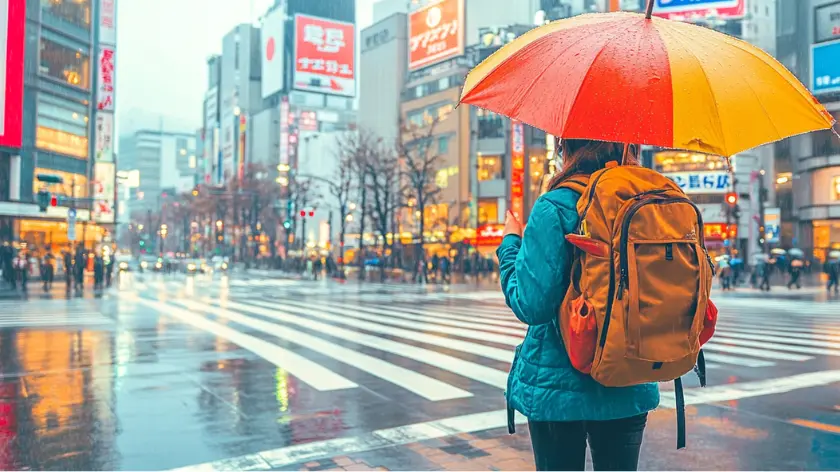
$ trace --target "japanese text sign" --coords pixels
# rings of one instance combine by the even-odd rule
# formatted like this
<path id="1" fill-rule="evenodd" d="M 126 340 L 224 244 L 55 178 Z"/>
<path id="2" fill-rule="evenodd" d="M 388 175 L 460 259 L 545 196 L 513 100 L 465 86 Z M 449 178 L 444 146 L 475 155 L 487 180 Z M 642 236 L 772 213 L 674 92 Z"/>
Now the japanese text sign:
<path id="1" fill-rule="evenodd" d="M 509 197 L 510 199 L 510 210 L 517 218 L 522 219 L 524 208 L 524 184 L 525 180 L 524 171 L 524 125 L 519 122 L 512 122 L 511 137 L 512 162 L 511 169 Z"/>
<path id="2" fill-rule="evenodd" d="M 116 0 L 99 0 L 99 44 L 116 45 Z"/>
<path id="3" fill-rule="evenodd" d="M 411 13 L 409 19 L 409 69 L 414 70 L 464 54 L 464 0 L 441 0 Z"/>
<path id="4" fill-rule="evenodd" d="M 354 24 L 298 14 L 295 18 L 295 58 L 294 89 L 351 97 L 355 96 L 355 29 Z"/>
<path id="5" fill-rule="evenodd" d="M 664 175 L 675 181 L 686 194 L 717 193 L 725 193 L 730 191 L 730 175 L 726 172 L 678 172 L 674 173 L 665 173 Z"/>
<path id="6" fill-rule="evenodd" d="M 115 73 L 115 52 L 113 47 L 107 46 L 102 46 L 100 52 L 99 59 L 97 64 L 98 78 L 97 105 L 98 110 L 105 111 L 114 111 Z"/>
<path id="7" fill-rule="evenodd" d="M 745 5 L 745 0 L 656 0 L 654 11 L 655 15 L 678 21 L 689 20 L 705 17 L 709 15 L 714 15 L 719 18 L 740 18 L 744 16 L 746 12 Z"/>

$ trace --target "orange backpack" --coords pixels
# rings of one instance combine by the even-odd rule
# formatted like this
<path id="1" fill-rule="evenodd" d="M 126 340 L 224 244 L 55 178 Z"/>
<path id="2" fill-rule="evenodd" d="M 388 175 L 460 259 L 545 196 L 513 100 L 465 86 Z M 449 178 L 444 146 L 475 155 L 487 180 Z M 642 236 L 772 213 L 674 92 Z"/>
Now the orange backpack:
<path id="1" fill-rule="evenodd" d="M 612 164 L 590 176 L 574 176 L 560 185 L 582 193 L 577 205 L 580 221 L 578 233 L 567 235 L 567 239 L 574 247 L 571 282 L 559 312 L 559 328 L 572 364 L 578 370 L 588 374 L 604 386 L 619 387 L 674 380 L 678 423 L 678 449 L 685 446 L 684 401 L 680 377 L 694 369 L 705 387 L 705 365 L 700 342 L 715 268 L 705 248 L 701 211 L 686 196 L 676 183 L 655 171 L 644 167 Z"/>

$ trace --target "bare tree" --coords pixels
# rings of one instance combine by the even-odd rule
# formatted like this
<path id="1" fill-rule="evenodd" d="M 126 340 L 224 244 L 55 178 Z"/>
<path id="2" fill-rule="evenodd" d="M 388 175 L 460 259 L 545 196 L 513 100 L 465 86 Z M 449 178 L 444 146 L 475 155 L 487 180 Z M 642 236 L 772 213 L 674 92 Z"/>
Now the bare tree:
<path id="1" fill-rule="evenodd" d="M 401 188 L 399 162 L 393 149 L 385 147 L 380 144 L 373 149 L 371 158 L 366 164 L 368 168 L 368 186 L 371 197 L 369 205 L 369 210 L 375 231 L 379 234 L 382 241 L 380 248 L 383 260 L 389 246 L 393 249 L 393 234 L 390 246 L 387 240 L 387 234 L 391 225 L 396 208 L 397 199 L 395 197 Z M 380 280 L 385 282 L 385 265 L 383 261 L 380 266 Z"/>
<path id="2" fill-rule="evenodd" d="M 338 157 L 338 166 L 334 173 L 333 179 L 329 185 L 330 194 L 336 199 L 339 211 L 339 247 L 340 279 L 345 277 L 344 265 L 345 255 L 344 251 L 347 226 L 347 216 L 349 215 L 350 199 L 354 186 L 356 172 L 354 168 L 354 162 L 355 158 L 352 152 L 352 149 L 341 146 Z"/>
<path id="3" fill-rule="evenodd" d="M 445 116 L 432 120 L 425 126 L 406 125 L 402 126 L 401 138 L 397 144 L 397 150 L 403 171 L 403 177 L 405 181 L 405 195 L 409 205 L 414 207 L 419 213 L 417 235 L 419 243 L 416 247 L 416 262 L 423 259 L 424 251 L 425 211 L 428 206 L 435 203 L 441 191 L 435 180 L 442 156 L 434 139 L 436 127 Z M 425 268 L 424 273 L 419 275 L 425 278 Z"/>

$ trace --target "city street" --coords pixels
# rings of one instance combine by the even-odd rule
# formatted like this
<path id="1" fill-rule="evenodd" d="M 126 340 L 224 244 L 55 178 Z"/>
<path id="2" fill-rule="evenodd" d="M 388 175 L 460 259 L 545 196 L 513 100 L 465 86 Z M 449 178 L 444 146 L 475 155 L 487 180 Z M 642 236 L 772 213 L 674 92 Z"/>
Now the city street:
<path id="1" fill-rule="evenodd" d="M 512 352 L 526 331 L 506 308 L 500 292 L 459 285 L 450 287 L 300 281 L 241 274 L 230 277 L 130 274 L 105 292 L 66 299 L 62 289 L 43 295 L 33 286 L 29 300 L 0 300 L 0 432 L 0 469 L 131 470 L 184 468 L 189 470 L 358 469 L 533 469 L 526 427 L 522 418 L 516 436 L 506 434 L 503 393 Z M 814 288 L 794 297 L 784 290 L 758 297 L 750 293 L 712 294 L 722 311 L 716 338 L 706 346 L 710 386 L 701 390 L 692 374 L 687 377 L 688 449 L 675 450 L 674 398 L 664 383 L 661 408 L 651 414 L 640 466 L 644 469 L 727 470 L 756 469 L 840 469 L 840 303 Z"/>

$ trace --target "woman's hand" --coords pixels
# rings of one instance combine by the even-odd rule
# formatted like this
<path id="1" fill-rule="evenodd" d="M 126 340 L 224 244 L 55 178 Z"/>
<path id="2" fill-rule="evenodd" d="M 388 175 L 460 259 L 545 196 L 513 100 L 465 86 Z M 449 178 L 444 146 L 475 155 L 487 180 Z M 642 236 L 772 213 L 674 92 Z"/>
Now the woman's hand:
<path id="1" fill-rule="evenodd" d="M 503 237 L 512 234 L 522 237 L 523 229 L 522 224 L 511 211 L 507 210 L 506 215 Z"/>

